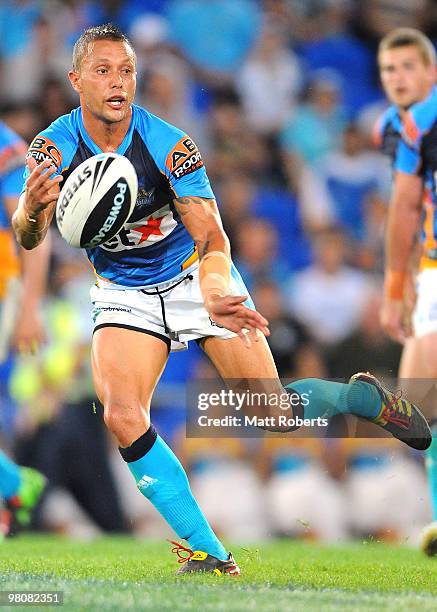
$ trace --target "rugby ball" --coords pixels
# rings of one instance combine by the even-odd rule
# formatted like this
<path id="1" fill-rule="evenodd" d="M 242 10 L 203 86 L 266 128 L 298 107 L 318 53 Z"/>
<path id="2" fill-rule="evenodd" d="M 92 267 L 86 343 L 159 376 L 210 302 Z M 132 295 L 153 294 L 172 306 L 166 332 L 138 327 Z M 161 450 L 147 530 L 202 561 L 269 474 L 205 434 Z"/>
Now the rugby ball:
<path id="1" fill-rule="evenodd" d="M 124 156 L 114 153 L 101 153 L 86 160 L 73 171 L 64 184 L 57 202 L 56 211 L 56 218 L 59 231 L 68 244 L 74 247 L 87 248 L 93 248 L 114 237 L 121 229 L 133 211 L 137 197 L 138 183 L 136 172 L 130 161 Z"/>

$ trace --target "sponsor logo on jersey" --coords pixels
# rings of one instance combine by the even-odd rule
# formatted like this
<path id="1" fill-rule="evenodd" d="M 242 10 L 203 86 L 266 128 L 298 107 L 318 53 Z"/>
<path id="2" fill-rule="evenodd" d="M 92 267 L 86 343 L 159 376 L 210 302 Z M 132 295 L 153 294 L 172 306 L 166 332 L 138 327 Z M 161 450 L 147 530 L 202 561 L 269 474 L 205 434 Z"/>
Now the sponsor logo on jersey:
<path id="1" fill-rule="evenodd" d="M 176 144 L 168 155 L 166 161 L 166 166 L 174 178 L 177 179 L 181 178 L 201 168 L 204 164 L 199 151 L 195 143 L 187 136 L 185 136 Z"/>
<path id="2" fill-rule="evenodd" d="M 147 247 L 162 240 L 174 230 L 177 224 L 169 205 L 166 205 L 151 215 L 139 220 L 134 223 L 127 223 L 118 234 L 100 246 L 106 250 L 116 252 L 133 249 Z"/>
<path id="3" fill-rule="evenodd" d="M 158 217 L 156 218 L 150 218 L 142 225 L 131 228 L 131 231 L 137 232 L 141 233 L 141 237 L 138 245 L 148 240 L 151 235 L 164 236 L 160 228 L 162 222 L 165 217 Z"/>
<path id="4" fill-rule="evenodd" d="M 62 154 L 53 142 L 48 138 L 41 136 L 37 136 L 32 142 L 27 153 L 27 158 L 32 157 L 36 160 L 38 164 L 46 160 L 49 160 L 53 162 L 58 169 L 60 167 L 62 160 Z"/>

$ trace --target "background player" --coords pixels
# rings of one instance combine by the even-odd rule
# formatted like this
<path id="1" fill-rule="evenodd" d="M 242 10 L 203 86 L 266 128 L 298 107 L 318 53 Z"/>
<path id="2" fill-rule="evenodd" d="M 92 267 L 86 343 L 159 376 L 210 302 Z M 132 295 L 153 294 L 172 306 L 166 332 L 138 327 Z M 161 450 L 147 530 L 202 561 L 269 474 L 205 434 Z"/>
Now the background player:
<path id="1" fill-rule="evenodd" d="M 437 237 L 436 212 L 437 198 L 435 174 L 437 167 L 437 123 L 436 52 L 430 40 L 418 30 L 401 28 L 392 32 L 381 41 L 378 55 L 381 78 L 386 95 L 393 104 L 385 113 L 380 122 L 379 129 L 382 147 L 393 158 L 394 170 L 393 191 L 389 209 L 386 240 L 385 292 L 381 315 L 383 325 L 392 338 L 404 344 L 399 374 L 403 386 L 418 401 L 428 395 L 433 384 L 413 379 L 437 379 Z M 427 452 L 427 472 L 431 488 L 433 519 L 437 522 L 437 438 Z M 421 231 L 418 248 L 420 261 L 416 287 L 417 295 L 411 326 L 408 305 L 409 279 L 415 265 L 416 237 Z M 437 554 L 437 523 L 433 523 L 424 533 L 423 548 L 429 554 Z M 430 416 L 437 417 L 435 410 Z"/>
<path id="2" fill-rule="evenodd" d="M 133 214 L 117 237 L 87 253 L 97 275 L 96 286 L 91 289 L 95 321 L 92 355 L 95 388 L 104 408 L 104 420 L 119 442 L 120 451 L 139 487 L 181 538 L 187 539 L 189 560 L 181 571 L 210 571 L 218 573 L 239 573 L 239 568 L 212 531 L 191 492 L 183 467 L 149 422 L 151 396 L 168 359 L 169 349 L 183 348 L 188 340 L 197 338 L 224 380 L 238 379 L 250 384 L 250 389 L 272 394 L 284 394 L 265 336 L 268 332 L 267 321 L 254 309 L 239 275 L 231 262 L 229 242 L 223 230 L 215 200 L 197 147 L 187 135 L 132 103 L 136 84 L 136 56 L 130 43 L 119 30 L 110 24 L 87 29 L 75 44 L 70 81 L 80 98 L 81 107 L 57 120 L 33 140 L 28 153 L 28 177 L 13 222 L 18 241 L 30 250 L 43 240 L 52 217 L 59 192 L 59 182 L 84 160 L 102 151 L 116 151 L 129 157 L 138 175 L 140 194 Z M 311 379 L 295 382 L 292 388 L 301 395 L 310 392 L 311 402 L 305 409 L 306 418 L 349 412 L 373 421 L 410 445 L 425 449 L 430 440 L 427 424 L 418 410 L 408 402 L 384 390 L 372 376 L 361 375 L 346 385 Z"/>
<path id="3" fill-rule="evenodd" d="M 10 219 L 17 206 L 18 200 L 22 185 L 22 176 L 27 145 L 2 122 L 0 122 L 0 313 L 0 401 L 3 414 L 0 413 L 0 426 L 7 410 L 6 404 L 13 403 L 8 394 L 8 380 L 13 354 L 9 352 L 10 346 L 22 352 L 34 352 L 44 339 L 44 332 L 39 313 L 40 300 L 44 292 L 48 261 L 48 241 L 40 246 L 33 253 L 20 249 L 22 272 L 20 280 L 20 264 L 18 251 L 10 224 Z M 44 486 L 44 477 L 34 470 L 17 465 L 0 450 L 0 495 L 6 503 L 6 508 L 1 515 L 0 534 L 7 534 L 14 514 L 22 525 L 30 521 L 30 512 L 36 505 Z"/>

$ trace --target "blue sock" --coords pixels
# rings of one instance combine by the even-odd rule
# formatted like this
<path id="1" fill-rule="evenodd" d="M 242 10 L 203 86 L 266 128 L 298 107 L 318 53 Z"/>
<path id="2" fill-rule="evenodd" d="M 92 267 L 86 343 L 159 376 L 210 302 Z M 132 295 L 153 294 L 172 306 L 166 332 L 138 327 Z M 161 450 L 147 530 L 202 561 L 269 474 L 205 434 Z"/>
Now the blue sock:
<path id="1" fill-rule="evenodd" d="M 0 496 L 7 500 L 17 494 L 21 483 L 20 472 L 20 468 L 13 462 L 2 452 L 0 450 Z"/>
<path id="2" fill-rule="evenodd" d="M 432 426 L 432 442 L 430 446 L 425 452 L 425 463 L 427 476 L 430 489 L 430 496 L 431 500 L 433 521 L 437 521 L 437 422 L 434 422 Z"/>
<path id="3" fill-rule="evenodd" d="M 151 426 L 149 430 L 129 447 L 120 449 L 120 453 L 125 460 L 142 494 L 147 497 L 181 539 L 185 539 L 193 551 L 200 550 L 224 561 L 228 557 L 225 549 L 214 533 L 191 492 L 186 474 L 181 464 L 172 451 Z"/>
<path id="4" fill-rule="evenodd" d="M 365 382 L 359 381 L 347 384 L 339 383 L 317 379 L 302 379 L 292 383 L 284 388 L 297 392 L 309 398 L 309 403 L 304 408 L 304 418 L 311 418 L 323 417 L 330 418 L 339 414 L 352 414 L 356 416 L 370 419 L 377 418 L 381 408 L 381 398 L 375 386 Z"/>

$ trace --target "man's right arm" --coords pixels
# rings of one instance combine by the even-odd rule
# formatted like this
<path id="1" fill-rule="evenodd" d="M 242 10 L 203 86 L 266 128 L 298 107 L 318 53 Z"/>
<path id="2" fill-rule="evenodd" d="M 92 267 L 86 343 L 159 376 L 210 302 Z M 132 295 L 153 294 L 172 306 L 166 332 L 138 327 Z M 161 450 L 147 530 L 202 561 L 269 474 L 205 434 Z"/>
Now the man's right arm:
<path id="1" fill-rule="evenodd" d="M 33 157 L 28 157 L 27 162 L 29 176 L 26 181 L 25 189 L 20 198 L 18 206 L 12 218 L 12 225 L 18 243 L 27 250 L 35 248 L 44 238 L 47 232 L 54 213 L 56 204 L 60 191 L 59 185 L 62 180 L 61 175 L 53 176 L 57 169 L 50 160 L 46 160 L 38 165 Z"/>
<path id="2" fill-rule="evenodd" d="M 422 210 L 423 180 L 419 176 L 398 171 L 395 175 L 393 189 L 389 207 L 386 232 L 386 257 L 383 304 L 381 314 L 381 322 L 388 334 L 394 339 L 403 343 L 410 332 L 403 327 L 404 304 L 404 290 L 416 237 L 419 229 Z"/>

